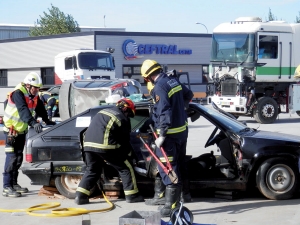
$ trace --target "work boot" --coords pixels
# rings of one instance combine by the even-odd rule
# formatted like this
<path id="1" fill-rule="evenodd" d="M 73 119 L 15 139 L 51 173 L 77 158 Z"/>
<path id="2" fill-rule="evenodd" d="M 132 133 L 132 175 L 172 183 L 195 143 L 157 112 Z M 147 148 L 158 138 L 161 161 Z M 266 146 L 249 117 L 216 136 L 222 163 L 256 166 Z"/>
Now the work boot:
<path id="1" fill-rule="evenodd" d="M 166 202 L 164 206 L 160 209 L 160 213 L 162 217 L 170 217 L 170 215 L 173 209 L 175 209 L 180 198 L 181 188 L 180 186 L 170 185 L 169 184 L 166 188 L 165 195 Z"/>
<path id="2" fill-rule="evenodd" d="M 76 196 L 74 202 L 78 205 L 89 204 L 89 196 L 83 193 L 76 191 Z"/>
<path id="3" fill-rule="evenodd" d="M 183 185 L 180 197 L 180 201 L 184 203 L 191 202 L 192 200 L 190 192 L 189 184 L 189 180 L 187 179 L 186 178 L 183 182 Z"/>
<path id="4" fill-rule="evenodd" d="M 152 199 L 146 199 L 145 202 L 146 205 L 164 205 L 165 203 L 165 191 L 166 187 L 163 183 L 161 177 L 157 177 L 155 178 L 154 191 L 155 191 L 154 196 Z"/>
<path id="5" fill-rule="evenodd" d="M 125 195 L 126 201 L 128 203 L 143 202 L 144 200 L 144 198 L 138 193 L 130 195 Z"/>
<path id="6" fill-rule="evenodd" d="M 24 187 L 22 187 L 18 184 L 14 185 L 13 186 L 13 190 L 14 188 L 16 192 L 23 193 L 27 193 L 28 192 L 28 188 Z"/>
<path id="7" fill-rule="evenodd" d="M 6 187 L 2 189 L 4 190 L 3 191 L 2 195 L 5 197 L 20 197 L 21 195 L 22 194 L 18 192 L 11 187 Z"/>

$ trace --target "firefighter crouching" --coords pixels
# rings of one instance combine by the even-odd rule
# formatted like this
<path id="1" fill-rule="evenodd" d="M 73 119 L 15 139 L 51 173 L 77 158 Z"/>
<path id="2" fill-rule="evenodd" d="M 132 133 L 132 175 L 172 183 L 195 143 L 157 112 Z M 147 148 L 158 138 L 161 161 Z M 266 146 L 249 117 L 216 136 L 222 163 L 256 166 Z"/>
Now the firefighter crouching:
<path id="1" fill-rule="evenodd" d="M 126 202 L 131 203 L 144 201 L 143 197 L 139 193 L 133 168 L 129 159 L 129 155 L 132 150 L 130 143 L 130 131 L 131 133 L 130 117 L 134 117 L 135 113 L 135 104 L 129 99 L 123 98 L 117 102 L 116 107 L 101 110 L 94 116 L 89 127 L 86 131 L 84 137 L 84 149 L 86 168 L 85 173 L 76 191 L 75 203 L 79 205 L 89 203 L 90 190 L 93 188 L 100 177 L 101 171 L 104 164 L 104 160 L 113 166 L 119 173 L 122 180 L 123 188 L 125 194 Z"/>
<path id="2" fill-rule="evenodd" d="M 3 131 L 6 138 L 5 152 L 6 156 L 3 175 L 3 196 L 8 197 L 20 197 L 22 193 L 28 192 L 28 189 L 20 186 L 17 181 L 18 176 L 18 172 L 23 160 L 23 151 L 28 125 L 34 128 L 37 133 L 42 132 L 42 126 L 33 117 L 34 112 L 41 116 L 44 122 L 48 125 L 54 125 L 55 123 L 48 120 L 47 114 L 43 104 L 38 97 L 38 92 L 42 85 L 41 77 L 36 72 L 31 72 L 25 77 L 24 82 L 19 84 L 15 87 L 14 91 L 10 93 L 7 104 L 5 108 L 3 120 L 4 124 Z"/>
<path id="3" fill-rule="evenodd" d="M 48 116 L 48 118 L 51 122 L 52 121 L 53 113 L 53 109 L 56 104 L 56 100 L 55 97 L 53 97 L 51 93 L 46 91 L 42 92 L 39 92 L 39 97 L 46 107 Z"/>

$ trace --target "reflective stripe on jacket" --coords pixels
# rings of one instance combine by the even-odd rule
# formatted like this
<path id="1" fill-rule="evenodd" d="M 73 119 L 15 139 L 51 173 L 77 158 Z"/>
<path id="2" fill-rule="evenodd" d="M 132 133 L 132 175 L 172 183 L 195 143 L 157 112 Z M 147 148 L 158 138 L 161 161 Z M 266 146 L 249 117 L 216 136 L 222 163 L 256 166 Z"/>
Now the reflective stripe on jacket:
<path id="1" fill-rule="evenodd" d="M 163 136 L 170 135 L 175 138 L 187 138 L 187 116 L 185 110 L 185 106 L 183 88 L 181 84 L 176 77 L 170 77 L 163 73 L 161 73 L 155 82 L 155 85 L 152 94 L 152 96 L 155 102 L 153 109 L 152 119 L 153 119 L 157 133 Z"/>
<path id="2" fill-rule="evenodd" d="M 90 125 L 85 134 L 84 141 L 84 151 L 105 151 L 111 149 L 117 149 L 122 146 L 124 147 L 128 145 L 130 138 L 130 130 L 131 132 L 130 120 L 122 113 L 118 107 L 112 107 L 114 108 L 104 109 L 98 112 L 93 118 Z"/>
<path id="3" fill-rule="evenodd" d="M 9 96 L 6 108 L 5 108 L 3 120 L 5 125 L 4 132 L 12 126 L 19 133 L 21 133 L 28 129 L 28 124 L 20 119 L 20 117 L 19 113 L 15 104 L 12 100 L 12 96 L 14 92 L 11 92 Z M 27 90 L 23 84 L 21 83 L 22 84 L 18 84 L 15 88 L 15 90 L 20 90 L 24 95 L 25 100 L 29 110 L 31 110 L 30 111 L 32 115 L 37 105 L 38 98 L 37 94 L 32 100 L 29 96 L 29 94 Z"/>

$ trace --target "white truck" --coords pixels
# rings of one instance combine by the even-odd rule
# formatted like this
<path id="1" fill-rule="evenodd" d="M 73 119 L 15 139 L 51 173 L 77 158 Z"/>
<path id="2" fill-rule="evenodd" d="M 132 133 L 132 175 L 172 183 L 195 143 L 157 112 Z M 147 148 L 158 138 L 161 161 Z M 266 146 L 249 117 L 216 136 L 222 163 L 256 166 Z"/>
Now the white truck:
<path id="1" fill-rule="evenodd" d="M 296 99 L 292 90 L 297 81 L 294 77 L 295 68 L 300 64 L 300 23 L 290 24 L 283 21 L 275 21 L 263 22 L 259 17 L 241 17 L 230 23 L 222 23 L 213 30 L 211 56 L 207 89 L 207 95 L 208 103 L 214 102 L 223 110 L 232 114 L 237 117 L 242 115 L 254 117 L 258 123 L 273 123 L 281 111 L 280 105 L 286 105 L 286 112 L 290 109 L 295 111 L 300 110 L 291 105 L 292 99 Z"/>
<path id="2" fill-rule="evenodd" d="M 60 84 L 66 80 L 89 79 L 115 79 L 115 68 L 114 59 L 111 54 L 111 52 L 99 50 L 83 49 L 79 49 L 66 52 L 62 52 L 55 56 L 54 62 L 55 72 L 54 74 L 55 78 L 55 85 Z"/>

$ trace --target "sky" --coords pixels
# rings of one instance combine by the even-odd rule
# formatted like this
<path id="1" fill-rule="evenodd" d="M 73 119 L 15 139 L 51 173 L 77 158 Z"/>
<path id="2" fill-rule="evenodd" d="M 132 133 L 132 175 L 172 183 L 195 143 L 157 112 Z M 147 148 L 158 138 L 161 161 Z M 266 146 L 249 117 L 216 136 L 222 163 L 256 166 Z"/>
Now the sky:
<path id="1" fill-rule="evenodd" d="M 234 21 L 238 17 L 252 16 L 259 17 L 264 21 L 268 20 L 269 8 L 277 20 L 283 20 L 289 23 L 295 23 L 297 15 L 300 18 L 300 0 L 201 0 L 0 0 L 0 24 L 24 24 L 28 25 L 33 24 L 43 15 L 43 12 L 49 12 L 51 4 L 57 7 L 66 14 L 70 14 L 78 22 L 79 26 L 117 28 L 125 28 L 126 31 L 143 32 L 197 33 L 212 33 L 214 28 L 221 23 Z"/>

